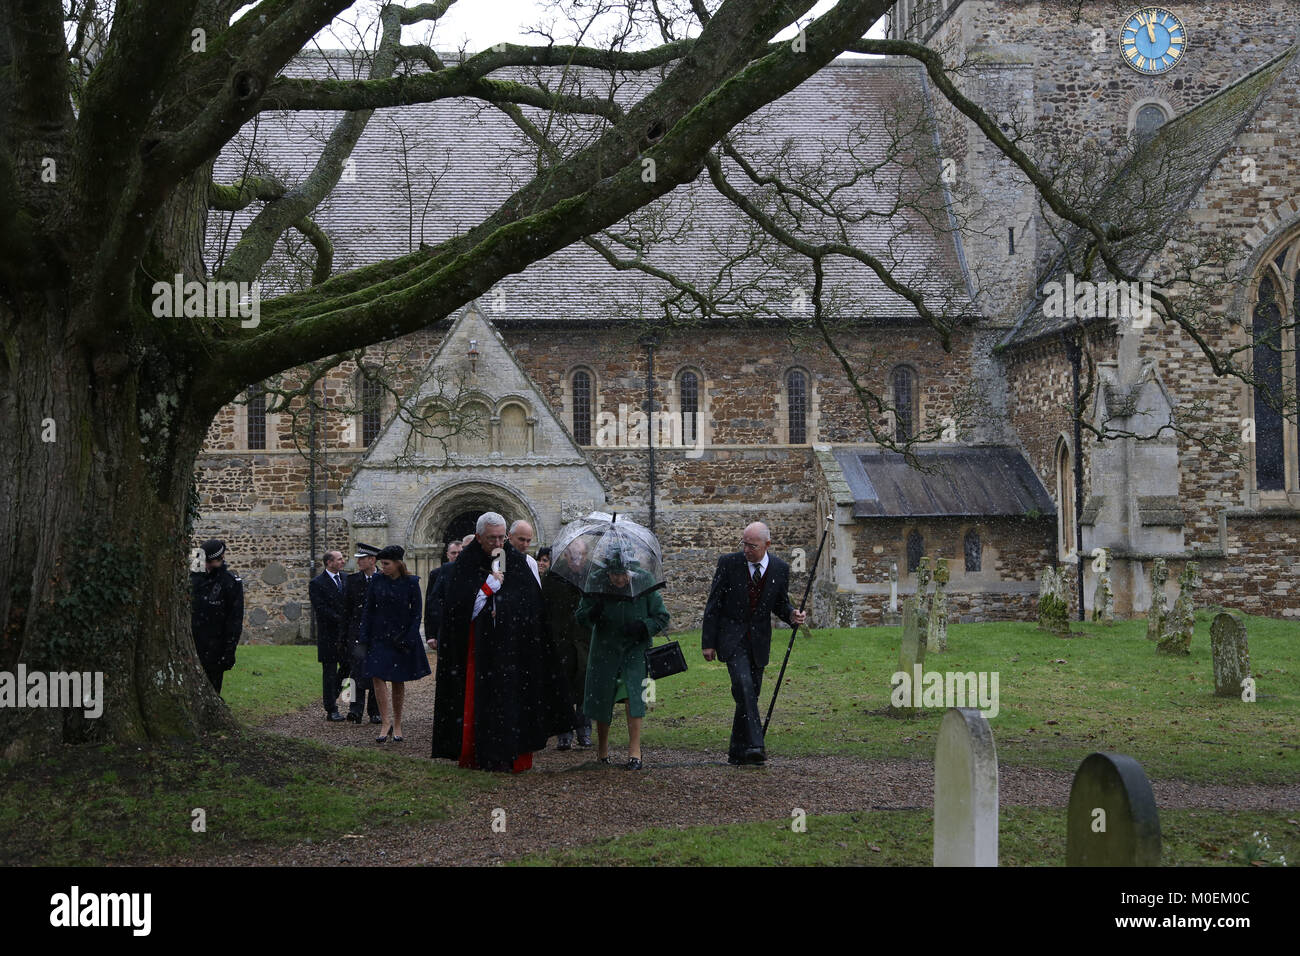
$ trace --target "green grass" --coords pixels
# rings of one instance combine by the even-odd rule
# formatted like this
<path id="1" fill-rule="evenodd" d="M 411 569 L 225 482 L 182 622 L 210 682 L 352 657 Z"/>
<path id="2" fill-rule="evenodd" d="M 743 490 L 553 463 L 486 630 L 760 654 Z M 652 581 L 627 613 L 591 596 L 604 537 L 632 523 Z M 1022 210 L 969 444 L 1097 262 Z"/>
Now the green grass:
<path id="1" fill-rule="evenodd" d="M 238 648 L 235 668 L 226 673 L 223 682 L 223 696 L 235 717 L 244 723 L 256 725 L 281 714 L 294 712 L 319 700 L 321 693 L 321 665 L 317 662 L 315 646 L 244 645 Z"/>
<path id="2" fill-rule="evenodd" d="M 1054 638 L 1025 623 L 951 625 L 947 653 L 927 657 L 927 670 L 998 672 L 1000 713 L 990 720 L 1000 763 L 1071 771 L 1092 751 L 1117 751 L 1137 758 L 1151 778 L 1179 778 L 1199 782 L 1293 783 L 1300 778 L 1300 624 L 1261 618 L 1249 618 L 1250 655 L 1259 693 L 1256 703 L 1214 697 L 1207 615 L 1199 615 L 1190 657 L 1160 655 L 1145 637 L 1145 621 L 1121 622 L 1112 627 L 1075 623 L 1079 635 L 1069 639 Z M 890 676 L 896 670 L 901 628 L 822 630 L 796 643 L 768 736 L 769 751 L 787 754 L 842 754 L 870 758 L 932 760 L 943 709 L 924 709 L 908 719 L 888 715 Z M 725 665 L 701 661 L 697 631 L 677 636 L 687 653 L 689 671 L 656 682 L 656 701 L 645 722 L 645 746 L 724 752 L 733 708 Z M 775 635 L 772 662 L 766 671 L 761 706 L 765 712 L 790 632 Z"/>
<path id="3" fill-rule="evenodd" d="M 933 815 L 932 811 L 896 810 L 806 817 L 806 831 L 794 833 L 791 820 L 674 829 L 654 828 L 578 847 L 559 849 L 523 857 L 516 864 L 530 866 L 580 865 L 623 866 L 927 866 L 932 865 Z M 1226 815 L 1216 810 L 1162 810 L 1162 866 L 1244 865 L 1251 849 L 1263 853 L 1261 838 L 1252 837 L 1256 830 L 1269 839 L 1268 860 L 1275 862 L 1280 853 L 1290 864 L 1300 857 L 1300 824 L 1285 812 L 1246 812 Z M 999 817 L 999 864 L 1006 866 L 1065 866 L 1066 816 L 1064 809 L 1002 808 Z"/>
<path id="4" fill-rule="evenodd" d="M 211 736 L 187 744 L 144 748 L 105 746 L 66 747 L 38 761 L 0 765 L 0 865 L 88 865 L 154 862 L 182 855 L 198 858 L 235 851 L 256 844 L 288 844 L 336 837 L 365 828 L 419 824 L 447 817 L 469 792 L 496 784 L 492 777 L 438 764 L 348 748 L 331 748 L 255 732 Z M 192 830 L 195 807 L 206 812 L 206 833 Z"/>

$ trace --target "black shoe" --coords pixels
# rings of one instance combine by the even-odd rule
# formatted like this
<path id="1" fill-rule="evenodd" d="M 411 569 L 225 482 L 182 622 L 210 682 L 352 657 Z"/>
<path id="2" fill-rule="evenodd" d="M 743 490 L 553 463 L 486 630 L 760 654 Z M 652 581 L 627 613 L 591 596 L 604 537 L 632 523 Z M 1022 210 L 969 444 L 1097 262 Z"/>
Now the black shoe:
<path id="1" fill-rule="evenodd" d="M 346 716 L 346 720 L 349 722 L 359 724 L 361 723 L 361 715 L 349 712 Z"/>
<path id="2" fill-rule="evenodd" d="M 378 715 L 371 715 L 369 718 L 369 723 L 375 725 L 382 724 L 382 718 Z"/>
<path id="3" fill-rule="evenodd" d="M 326 715 L 326 720 L 330 722 L 341 722 L 345 720 L 345 716 L 336 711 Z"/>
<path id="4" fill-rule="evenodd" d="M 577 733 L 577 746 L 584 749 L 592 747 L 591 735 L 589 730 L 579 730 Z"/>
<path id="5" fill-rule="evenodd" d="M 608 756 L 604 757 L 597 758 L 597 763 L 603 765 L 611 765 L 611 760 Z"/>
<path id="6" fill-rule="evenodd" d="M 763 749 L 759 748 L 750 748 L 745 751 L 743 761 L 748 764 L 761 764 L 765 763 L 765 753 Z"/>
<path id="7" fill-rule="evenodd" d="M 728 764 L 735 766 L 743 765 L 744 761 L 742 758 L 729 753 L 727 760 Z"/>
<path id="8" fill-rule="evenodd" d="M 376 743 L 382 744 L 387 742 L 392 735 L 390 727 L 388 732 L 376 737 Z"/>
<path id="9" fill-rule="evenodd" d="M 642 769 L 642 760 L 638 757 L 631 757 L 629 760 L 624 769 L 629 770 L 638 770 Z"/>
<path id="10" fill-rule="evenodd" d="M 556 747 L 557 751 L 568 751 L 572 749 L 572 733 L 558 734 Z"/>

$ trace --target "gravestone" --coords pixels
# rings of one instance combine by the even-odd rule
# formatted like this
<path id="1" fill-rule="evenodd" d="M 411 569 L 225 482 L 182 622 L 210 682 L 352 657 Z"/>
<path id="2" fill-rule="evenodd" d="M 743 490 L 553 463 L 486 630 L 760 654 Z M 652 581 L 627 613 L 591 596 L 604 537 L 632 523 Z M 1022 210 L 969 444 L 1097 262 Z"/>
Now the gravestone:
<path id="1" fill-rule="evenodd" d="M 1040 572 L 1039 583 L 1039 629 L 1047 631 L 1061 637 L 1069 637 L 1069 609 L 1067 601 L 1063 598 L 1064 586 L 1063 577 L 1053 567 L 1047 567 Z"/>
<path id="2" fill-rule="evenodd" d="M 1101 568 L 1098 572 L 1097 582 L 1094 590 L 1092 619 L 1095 623 L 1099 621 L 1106 626 L 1114 626 L 1114 604 L 1110 573 L 1109 549 L 1101 549 Z"/>
<path id="3" fill-rule="evenodd" d="M 918 626 L 923 636 L 927 632 L 928 626 L 929 609 L 928 590 L 931 577 L 930 559 L 927 555 L 920 558 L 916 574 L 917 578 L 917 590 L 914 598 L 916 605 Z"/>
<path id="4" fill-rule="evenodd" d="M 882 615 L 882 625 L 887 626 L 899 626 L 902 620 L 898 600 L 898 571 L 896 563 L 891 563 L 889 574 L 890 586 L 890 600 L 887 608 Z"/>
<path id="5" fill-rule="evenodd" d="M 915 681 L 916 665 L 923 667 L 926 651 L 925 638 L 918 619 L 916 598 L 913 596 L 904 601 L 902 619 L 902 637 L 898 662 L 898 671 L 904 672 L 910 681 Z M 894 706 L 891 695 L 890 712 L 897 715 L 907 715 L 913 713 L 916 708 L 909 706 L 898 707 Z M 891 692 L 895 685 L 891 681 Z M 907 699 L 912 700 L 910 694 Z"/>
<path id="6" fill-rule="evenodd" d="M 946 558 L 937 558 L 934 574 L 935 588 L 930 604 L 930 611 L 927 624 L 927 651 L 931 653 L 945 652 L 947 648 L 947 601 L 945 588 L 949 580 L 949 570 Z"/>
<path id="7" fill-rule="evenodd" d="M 1216 696 L 1241 699 L 1242 683 L 1250 674 L 1250 667 L 1245 616 L 1238 612 L 1225 611 L 1215 616 L 1210 629 L 1212 654 Z"/>
<path id="8" fill-rule="evenodd" d="M 1168 598 L 1165 589 L 1168 573 L 1167 565 L 1164 559 L 1158 557 L 1153 560 L 1151 575 L 1151 602 L 1147 618 L 1147 639 L 1158 642 L 1163 638 L 1169 613 Z"/>
<path id="9" fill-rule="evenodd" d="M 1179 580 L 1180 591 L 1166 622 L 1165 632 L 1157 646 L 1158 651 L 1166 653 L 1188 655 L 1194 631 L 1195 617 L 1194 592 L 1200 585 L 1198 563 L 1188 562 Z"/>
<path id="10" fill-rule="evenodd" d="M 977 708 L 949 708 L 945 715 L 939 731 L 935 760 L 933 865 L 938 866 L 998 866 L 998 769 L 994 740 L 987 720 Z"/>
<path id="11" fill-rule="evenodd" d="M 1067 866 L 1158 866 L 1160 861 L 1161 836 L 1158 812 L 1150 783 L 1139 763 L 1129 756 L 1115 753 L 1093 753 L 1083 761 L 1075 775 L 1069 799 L 1067 825 Z"/>

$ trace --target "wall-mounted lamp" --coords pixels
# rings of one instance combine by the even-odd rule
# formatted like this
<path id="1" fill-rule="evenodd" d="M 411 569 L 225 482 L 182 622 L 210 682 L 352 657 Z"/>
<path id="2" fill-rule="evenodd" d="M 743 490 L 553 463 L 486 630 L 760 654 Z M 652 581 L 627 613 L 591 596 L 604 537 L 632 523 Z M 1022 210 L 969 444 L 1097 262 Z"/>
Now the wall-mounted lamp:
<path id="1" fill-rule="evenodd" d="M 477 340 L 470 339 L 469 348 L 467 354 L 472 372 L 476 372 L 476 363 L 480 355 L 477 345 Z"/>

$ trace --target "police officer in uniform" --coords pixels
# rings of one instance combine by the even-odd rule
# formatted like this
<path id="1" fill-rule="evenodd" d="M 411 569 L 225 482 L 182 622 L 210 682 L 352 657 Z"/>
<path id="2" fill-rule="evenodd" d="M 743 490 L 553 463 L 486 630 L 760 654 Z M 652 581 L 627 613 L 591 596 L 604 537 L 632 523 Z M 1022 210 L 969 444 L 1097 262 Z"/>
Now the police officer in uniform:
<path id="1" fill-rule="evenodd" d="M 228 569 L 224 561 L 225 543 L 212 538 L 202 545 L 206 560 L 204 572 L 191 572 L 192 598 L 192 631 L 199 659 L 215 690 L 220 694 L 224 673 L 235 665 L 235 650 L 242 632 L 243 614 L 243 587 L 241 579 Z"/>

